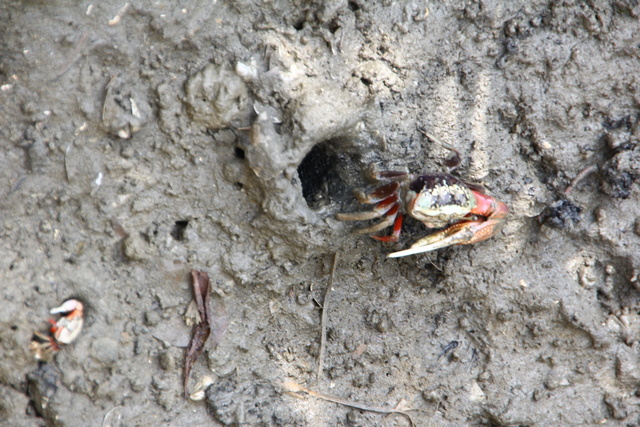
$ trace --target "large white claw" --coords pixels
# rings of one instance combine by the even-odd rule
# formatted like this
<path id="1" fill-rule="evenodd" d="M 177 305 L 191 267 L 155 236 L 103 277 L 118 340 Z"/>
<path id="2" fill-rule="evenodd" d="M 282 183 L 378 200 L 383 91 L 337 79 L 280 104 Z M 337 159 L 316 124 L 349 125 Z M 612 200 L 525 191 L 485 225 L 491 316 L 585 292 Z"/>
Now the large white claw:
<path id="1" fill-rule="evenodd" d="M 51 314 L 61 314 L 61 317 L 57 321 L 53 327 L 52 330 L 56 342 L 62 344 L 68 344 L 75 340 L 80 333 L 83 326 L 83 303 L 75 299 L 66 300 L 60 307 L 55 308 L 50 311 Z"/>
<path id="2" fill-rule="evenodd" d="M 435 249 L 420 247 L 412 247 L 409 249 L 395 252 L 387 255 L 387 258 L 395 258 L 407 256 L 426 252 L 434 250 Z"/>
<path id="3" fill-rule="evenodd" d="M 464 244 L 468 244 L 477 232 L 475 227 L 468 225 L 469 223 L 462 227 L 458 226 L 453 226 L 439 232 L 427 236 L 419 240 L 415 243 L 409 249 L 388 254 L 387 258 L 395 258 L 427 252 L 439 249 L 453 245 Z"/>
<path id="4" fill-rule="evenodd" d="M 71 312 L 75 310 L 83 311 L 83 304 L 79 301 L 75 299 L 71 299 L 66 301 L 59 307 L 54 308 L 50 310 L 50 314 L 67 313 Z"/>
<path id="5" fill-rule="evenodd" d="M 423 253 L 439 249 L 451 245 L 451 243 L 445 243 L 439 242 L 424 246 L 419 245 L 418 242 L 411 247 L 411 248 L 404 250 L 388 254 L 386 258 L 395 258 L 407 256 L 416 254 Z"/>

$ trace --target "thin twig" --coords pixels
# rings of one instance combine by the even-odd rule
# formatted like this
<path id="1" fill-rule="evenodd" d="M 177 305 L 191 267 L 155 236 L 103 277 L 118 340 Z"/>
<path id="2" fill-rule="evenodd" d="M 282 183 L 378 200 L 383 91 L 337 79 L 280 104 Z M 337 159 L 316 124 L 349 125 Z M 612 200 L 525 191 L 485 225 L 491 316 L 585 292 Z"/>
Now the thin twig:
<path id="1" fill-rule="evenodd" d="M 577 174 L 565 191 L 565 195 L 569 195 L 569 194 L 577 184 L 587 176 L 592 173 L 598 170 L 596 165 L 592 165 L 588 167 L 587 167 Z"/>
<path id="2" fill-rule="evenodd" d="M 67 182 L 70 182 L 70 178 L 71 176 L 68 159 L 68 156 L 70 152 L 72 147 L 72 143 L 69 143 L 66 148 L 65 151 L 63 160 L 66 177 Z"/>
<path id="3" fill-rule="evenodd" d="M 88 38 L 89 33 L 87 31 L 83 31 L 80 37 L 76 43 L 71 53 L 70 53 L 57 74 L 51 81 L 55 81 L 67 72 L 71 67 L 79 58 Z"/>
<path id="4" fill-rule="evenodd" d="M 318 359 L 317 379 L 319 380 L 323 369 L 324 355 L 325 351 L 326 333 L 327 314 L 328 312 L 329 295 L 333 285 L 336 268 L 339 257 L 339 253 L 335 251 L 334 255 L 328 285 L 325 291 L 322 307 L 321 326 L 321 332 L 320 347 Z"/>
<path id="5" fill-rule="evenodd" d="M 417 129 L 423 136 L 440 145 L 444 148 L 452 152 L 453 152 L 453 156 L 445 161 L 445 165 L 449 168 L 449 172 L 450 172 L 457 168 L 461 160 L 461 155 L 459 151 L 452 145 L 443 141 L 428 133 L 423 129 L 417 126 Z"/>
<path id="6" fill-rule="evenodd" d="M 442 273 L 444 272 L 443 268 L 439 266 L 429 259 L 430 264 L 440 272 Z"/>
<path id="7" fill-rule="evenodd" d="M 108 25 L 111 26 L 117 25 L 119 23 L 126 12 L 130 5 L 127 1 L 119 10 L 116 15 L 112 19 L 108 21 Z"/>
<path id="8" fill-rule="evenodd" d="M 299 397 L 299 393 L 303 392 L 320 399 L 347 406 L 365 411 L 387 414 L 400 414 L 407 417 L 412 427 L 416 425 L 410 415 L 405 411 L 397 409 L 392 409 L 376 406 L 371 406 L 363 404 L 357 402 L 353 402 L 337 397 L 316 392 L 301 385 L 294 382 L 286 382 L 281 385 L 290 393 L 294 396 Z"/>

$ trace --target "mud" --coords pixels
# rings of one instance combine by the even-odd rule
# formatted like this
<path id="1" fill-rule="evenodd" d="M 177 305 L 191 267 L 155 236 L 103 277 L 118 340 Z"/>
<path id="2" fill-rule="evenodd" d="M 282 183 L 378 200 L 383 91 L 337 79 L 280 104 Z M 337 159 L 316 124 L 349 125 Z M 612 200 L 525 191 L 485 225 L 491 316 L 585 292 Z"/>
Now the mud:
<path id="1" fill-rule="evenodd" d="M 25 426 L 278 425 L 409 425 L 406 417 L 365 411 L 307 396 L 299 400 L 280 387 L 286 381 L 353 402 L 408 410 L 417 425 L 483 425 L 640 424 L 640 346 L 640 230 L 638 178 L 640 174 L 640 56 L 639 7 L 636 1 L 587 2 L 571 1 L 324 2 L 246 1 L 123 2 L 7 1 L 0 4 L 0 236 L 0 353 L 0 424 Z M 421 223 L 407 219 L 400 242 L 390 245 L 350 232 L 359 225 L 337 221 L 335 213 L 362 210 L 350 192 L 365 185 L 368 165 L 413 172 L 446 170 L 447 149 L 426 139 L 419 128 L 458 148 L 463 158 L 455 173 L 466 181 L 481 183 L 512 210 L 501 232 L 487 242 L 398 259 L 385 258 L 429 233 Z M 212 277 L 215 335 L 192 370 L 191 392 L 206 375 L 212 381 L 196 402 L 183 399 L 182 364 L 190 330 L 184 319 L 191 300 L 189 270 L 204 270 Z M 83 334 L 47 364 L 37 364 L 28 348 L 34 330 L 47 330 L 48 310 L 72 296 L 88 304 Z M 322 300 L 334 253 L 340 256 L 327 311 L 327 341 L 322 374 L 317 378 Z"/>

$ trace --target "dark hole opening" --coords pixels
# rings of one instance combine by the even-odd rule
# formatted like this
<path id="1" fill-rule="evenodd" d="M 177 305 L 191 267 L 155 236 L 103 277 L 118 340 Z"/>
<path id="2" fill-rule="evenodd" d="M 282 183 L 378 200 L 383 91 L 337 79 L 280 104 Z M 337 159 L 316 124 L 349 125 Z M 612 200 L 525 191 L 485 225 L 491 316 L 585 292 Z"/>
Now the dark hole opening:
<path id="1" fill-rule="evenodd" d="M 338 21 L 336 20 L 332 20 L 329 24 L 328 28 L 331 33 L 334 34 L 336 33 L 339 28 L 340 30 L 340 25 Z"/>
<path id="2" fill-rule="evenodd" d="M 297 31 L 299 31 L 303 29 L 304 27 L 305 21 L 306 23 L 305 19 L 303 19 L 293 24 L 294 29 Z"/>
<path id="3" fill-rule="evenodd" d="M 234 153 L 237 158 L 241 159 L 245 159 L 245 150 L 240 147 L 235 147 L 234 149 Z"/>
<path id="4" fill-rule="evenodd" d="M 185 231 L 190 221 L 186 220 L 178 220 L 180 221 L 175 221 L 174 226 L 171 232 L 171 235 L 175 240 L 180 241 L 184 240 L 185 235 Z"/>
<path id="5" fill-rule="evenodd" d="M 298 173 L 301 183 L 303 195 L 309 207 L 314 208 L 318 207 L 320 203 L 327 200 L 339 179 L 336 169 L 338 158 L 334 151 L 331 149 L 327 143 L 322 143 L 313 147 L 311 151 L 307 154 L 301 163 L 298 168 Z"/>

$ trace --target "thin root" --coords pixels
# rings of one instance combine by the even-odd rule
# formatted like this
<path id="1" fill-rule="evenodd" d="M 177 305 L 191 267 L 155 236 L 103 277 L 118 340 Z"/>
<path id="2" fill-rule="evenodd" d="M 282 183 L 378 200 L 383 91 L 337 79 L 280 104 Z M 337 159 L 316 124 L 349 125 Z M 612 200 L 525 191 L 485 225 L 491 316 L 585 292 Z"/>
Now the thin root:
<path id="1" fill-rule="evenodd" d="M 370 406 L 356 402 L 352 402 L 341 398 L 319 393 L 309 389 L 295 382 L 286 382 L 281 384 L 285 391 L 295 397 L 300 397 L 299 393 L 306 393 L 317 398 L 357 409 L 365 411 L 387 414 L 399 414 L 405 416 L 409 421 L 411 426 L 416 427 L 415 423 L 407 411 L 396 409 L 392 409 L 376 406 Z"/>
<path id="2" fill-rule="evenodd" d="M 417 130 L 425 137 L 447 149 L 453 152 L 453 156 L 446 160 L 446 165 L 449 169 L 450 172 L 457 168 L 460 163 L 461 159 L 461 154 L 454 146 L 443 141 L 426 132 L 424 129 L 418 127 Z"/>
<path id="3" fill-rule="evenodd" d="M 588 167 L 587 167 L 577 174 L 565 191 L 565 195 L 569 195 L 569 194 L 579 182 L 585 178 L 585 177 L 594 172 L 598 170 L 596 165 L 592 165 Z"/>

